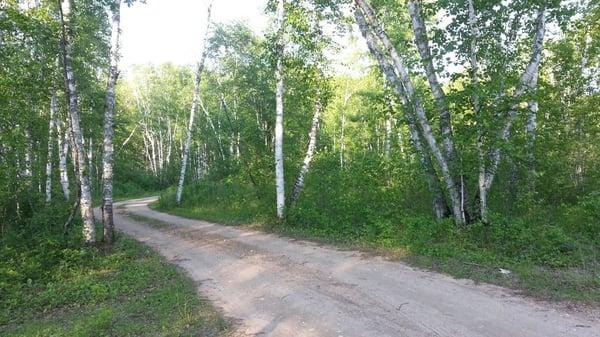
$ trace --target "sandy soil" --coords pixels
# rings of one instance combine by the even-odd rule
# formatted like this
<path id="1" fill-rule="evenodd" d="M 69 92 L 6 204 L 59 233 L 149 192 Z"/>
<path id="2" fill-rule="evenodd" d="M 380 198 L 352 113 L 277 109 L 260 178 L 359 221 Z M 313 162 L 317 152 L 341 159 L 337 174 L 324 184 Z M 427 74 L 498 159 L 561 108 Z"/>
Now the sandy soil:
<path id="1" fill-rule="evenodd" d="M 353 251 L 342 251 L 307 242 L 284 238 L 269 234 L 178 217 L 150 210 L 146 205 L 156 198 L 145 198 L 118 203 L 115 218 L 117 228 L 154 248 L 169 260 L 183 268 L 197 282 L 199 292 L 209 299 L 236 323 L 236 336 L 304 336 L 363 337 L 406 336 L 410 337 L 433 336 L 489 336 L 506 337 L 523 336 L 538 337 L 571 336 L 577 337 L 600 336 L 600 317 L 597 312 L 585 313 L 567 312 L 555 305 L 541 303 L 515 295 L 511 291 L 495 286 L 482 284 L 476 285 L 470 280 L 457 280 L 445 275 L 419 270 L 398 262 L 392 262 Z M 171 226 L 156 226 L 162 223 L 136 221 L 127 215 L 133 214 L 158 220 Z"/>

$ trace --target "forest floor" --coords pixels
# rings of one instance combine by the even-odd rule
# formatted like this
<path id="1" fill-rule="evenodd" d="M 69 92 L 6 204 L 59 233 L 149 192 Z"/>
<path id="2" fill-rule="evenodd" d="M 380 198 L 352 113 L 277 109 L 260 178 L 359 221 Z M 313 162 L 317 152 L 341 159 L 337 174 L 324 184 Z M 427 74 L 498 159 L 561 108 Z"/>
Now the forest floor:
<path id="1" fill-rule="evenodd" d="M 384 258 L 355 251 L 343 251 L 327 246 L 254 231 L 183 218 L 151 210 L 147 205 L 157 198 L 144 198 L 117 203 L 116 225 L 118 229 L 155 249 L 169 261 L 183 268 L 197 284 L 199 291 L 234 322 L 236 336 L 409 336 L 531 336 L 547 337 L 558 336 L 597 337 L 600 330 L 600 313 L 597 309 L 566 307 L 558 303 L 547 303 L 520 296 L 513 291 L 496 286 L 455 279 L 446 275 L 417 269 L 400 262 L 389 261 Z"/>

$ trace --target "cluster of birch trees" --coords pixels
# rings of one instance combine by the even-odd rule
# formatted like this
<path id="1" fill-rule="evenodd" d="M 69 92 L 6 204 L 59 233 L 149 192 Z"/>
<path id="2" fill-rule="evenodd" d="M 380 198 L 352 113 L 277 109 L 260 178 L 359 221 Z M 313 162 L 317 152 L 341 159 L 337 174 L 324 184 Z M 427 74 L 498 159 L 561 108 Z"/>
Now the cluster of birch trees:
<path id="1" fill-rule="evenodd" d="M 119 73 L 118 65 L 120 56 L 120 16 L 121 0 L 98 3 L 76 2 L 69 0 L 53 1 L 9 1 L 1 5 L 2 33 L 0 40 L 2 46 L 3 82 L 2 98 L 4 102 L 1 146 L 3 150 L 2 163 L 5 169 L 6 188 L 3 202 L 4 220 L 20 219 L 24 203 L 28 213 L 35 212 L 37 207 L 31 193 L 35 193 L 35 183 L 39 194 L 43 193 L 46 205 L 53 202 L 53 177 L 58 173 L 62 195 L 66 202 L 73 201 L 71 212 L 64 227 L 66 232 L 78 210 L 83 223 L 83 239 L 88 245 L 96 242 L 96 222 L 94 217 L 92 194 L 94 179 L 101 181 L 103 242 L 110 245 L 114 241 L 113 204 L 114 116 L 116 108 L 116 86 Z M 84 123 L 82 116 L 87 108 L 94 118 Z M 101 152 L 101 161 L 94 160 L 94 153 Z M 92 130 L 94 124 L 103 126 L 101 130 Z M 65 103 L 60 105 L 59 95 Z M 20 143 L 20 131 L 24 137 Z"/>
<path id="2" fill-rule="evenodd" d="M 186 193 L 194 183 L 233 181 L 249 186 L 254 199 L 271 206 L 272 214 L 283 219 L 293 208 L 311 208 L 327 217 L 332 199 L 343 209 L 344 198 L 353 198 L 352 188 L 376 178 L 382 181 L 371 192 L 390 199 L 387 208 L 403 212 L 398 201 L 438 218 L 451 218 L 458 225 L 489 220 L 491 215 L 567 203 L 597 192 L 600 187 L 598 136 L 600 132 L 600 6 L 592 1 L 503 1 L 269 0 L 265 13 L 273 19 L 264 35 L 257 35 L 243 23 L 216 23 L 211 20 L 212 3 L 196 24 L 206 27 L 206 35 L 188 42 L 203 51 L 195 67 L 168 64 L 131 67 L 119 81 L 119 0 L 100 3 L 66 0 L 51 2 L 11 0 L 0 5 L 0 155 L 0 215 L 7 219 L 36 209 L 36 195 L 49 204 L 63 199 L 83 216 L 85 241 L 95 240 L 92 195 L 101 196 L 106 241 L 112 242 L 112 180 L 118 186 L 129 186 L 139 177 L 147 177 L 153 190 L 173 186 L 173 203 L 185 203 Z M 365 51 L 342 60 L 345 45 L 336 41 L 352 44 Z"/>
<path id="3" fill-rule="evenodd" d="M 323 105 L 320 86 L 337 82 L 319 68 L 326 66 L 319 43 L 331 43 L 323 38 L 320 25 L 341 25 L 343 21 L 337 13 L 351 11 L 356 25 L 382 78 L 379 99 L 383 101 L 383 118 L 374 124 L 375 141 L 363 143 L 365 150 L 383 153 L 384 160 L 391 157 L 393 133 L 397 135 L 401 156 L 409 146 L 432 200 L 432 212 L 438 219 L 451 217 L 458 226 L 477 221 L 488 222 L 490 194 L 506 162 L 510 184 L 527 186 L 521 192 L 535 199 L 539 177 L 544 173 L 538 164 L 540 99 L 548 98 L 540 93 L 540 81 L 546 96 L 560 94 L 561 75 L 543 69 L 545 56 L 559 57 L 570 33 L 581 35 L 572 45 L 573 58 L 580 58 L 579 67 L 571 68 L 587 91 L 577 91 L 591 101 L 597 99 L 597 58 L 593 36 L 597 30 L 598 6 L 592 2 L 535 1 L 484 2 L 469 0 L 454 3 L 417 1 L 397 2 L 367 0 L 311 2 L 277 0 L 271 3 L 274 14 L 273 33 L 270 42 L 273 53 L 275 110 L 274 125 L 264 124 L 271 134 L 264 141 L 274 155 L 275 202 L 277 217 L 284 218 L 286 205 L 295 205 L 315 154 Z M 314 88 L 314 112 L 305 115 L 304 130 L 308 135 L 294 147 L 307 149 L 302 156 L 286 153 L 284 145 L 288 131 L 284 114 L 286 103 L 293 100 L 286 97 L 286 76 L 294 71 L 291 59 L 317 69 L 310 85 Z M 352 93 L 346 86 L 333 130 L 340 135 L 325 135 L 332 144 L 324 144 L 323 150 L 337 153 L 342 168 L 346 159 L 346 112 Z M 286 161 L 297 163 L 291 172 L 299 172 L 293 181 L 284 174 Z M 555 119 L 556 108 L 545 107 L 544 122 Z M 358 119 L 364 122 L 377 106 L 371 103 Z M 180 204 L 185 170 L 182 168 L 176 200 Z M 291 194 L 286 195 L 286 185 L 293 186 Z M 312 33 L 318 37 L 309 42 Z M 596 60 L 590 63 L 592 53 Z"/>

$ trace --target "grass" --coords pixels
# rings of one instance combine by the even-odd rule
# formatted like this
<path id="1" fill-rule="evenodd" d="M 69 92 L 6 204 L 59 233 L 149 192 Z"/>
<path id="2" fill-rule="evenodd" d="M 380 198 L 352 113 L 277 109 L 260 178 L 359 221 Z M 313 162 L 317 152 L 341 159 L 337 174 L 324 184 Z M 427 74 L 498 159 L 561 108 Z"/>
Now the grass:
<path id="1" fill-rule="evenodd" d="M 200 219 L 230 225 L 241 225 L 296 238 L 334 245 L 343 249 L 355 249 L 385 256 L 391 259 L 400 259 L 416 267 L 446 273 L 455 277 L 504 286 L 523 294 L 544 300 L 571 302 L 586 306 L 600 307 L 600 244 L 586 237 L 579 238 L 575 234 L 566 232 L 560 225 L 549 223 L 539 223 L 529 220 L 498 220 L 489 225 L 477 224 L 464 228 L 457 228 L 449 221 L 434 221 L 425 217 L 408 216 L 392 221 L 385 217 L 375 216 L 371 219 L 360 213 L 364 208 L 347 208 L 343 217 L 336 219 L 336 215 L 329 210 L 307 207 L 301 204 L 283 222 L 268 216 L 272 211 L 264 202 L 240 199 L 245 194 L 243 187 L 237 189 L 233 186 L 223 188 L 215 187 L 215 182 L 208 182 L 203 186 L 192 186 L 184 197 L 184 202 L 178 207 L 172 201 L 172 191 L 167 191 L 158 202 L 151 205 L 153 209 L 189 218 Z M 510 273 L 501 273 L 502 268 Z"/>
<path id="2" fill-rule="evenodd" d="M 167 263 L 147 247 L 125 236 L 119 235 L 116 245 L 110 253 L 94 248 L 63 248 L 59 251 L 47 250 L 45 254 L 60 254 L 59 260 L 41 279 L 19 282 L 17 277 L 13 283 L 9 277 L 4 277 L 0 285 L 0 335 L 5 336 L 191 336 L 227 336 L 230 326 L 207 301 L 198 297 L 195 283 L 175 267 Z M 4 274 L 20 272 L 27 261 L 16 262 L 12 260 L 1 266 Z"/>

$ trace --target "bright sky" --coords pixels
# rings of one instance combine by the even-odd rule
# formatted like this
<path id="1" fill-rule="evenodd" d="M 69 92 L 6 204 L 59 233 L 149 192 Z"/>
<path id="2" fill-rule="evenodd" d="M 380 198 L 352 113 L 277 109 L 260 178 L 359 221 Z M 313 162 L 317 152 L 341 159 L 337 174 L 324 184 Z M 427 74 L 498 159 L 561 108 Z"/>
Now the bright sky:
<path id="1" fill-rule="evenodd" d="M 206 23 L 206 16 L 207 0 L 146 0 L 147 4 L 136 3 L 130 8 L 124 7 L 122 11 L 122 64 L 126 68 L 133 64 L 157 64 L 169 62 L 177 64 L 194 64 L 200 56 Z M 258 34 L 266 28 L 269 22 L 269 16 L 263 13 L 268 0 L 215 0 L 213 6 L 213 22 L 222 23 L 238 20 L 245 21 Z"/>

